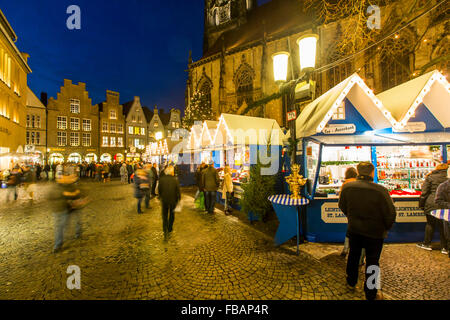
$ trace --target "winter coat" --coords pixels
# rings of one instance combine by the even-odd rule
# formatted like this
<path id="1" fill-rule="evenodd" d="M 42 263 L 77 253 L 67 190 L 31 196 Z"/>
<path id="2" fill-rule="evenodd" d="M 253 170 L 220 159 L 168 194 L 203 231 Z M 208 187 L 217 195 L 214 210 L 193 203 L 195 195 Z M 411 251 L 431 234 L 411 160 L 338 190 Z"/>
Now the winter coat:
<path id="1" fill-rule="evenodd" d="M 135 189 L 134 196 L 137 198 L 143 198 L 148 190 L 149 190 L 149 181 L 147 176 L 141 176 L 135 175 L 134 178 L 134 183 Z"/>
<path id="2" fill-rule="evenodd" d="M 339 207 L 348 218 L 348 233 L 360 235 L 376 239 L 382 239 L 387 237 L 387 231 L 391 229 L 396 217 L 396 211 L 392 200 L 386 188 L 373 182 L 370 177 L 358 176 L 357 181 L 346 183 L 342 188 L 339 200 Z"/>
<path id="3" fill-rule="evenodd" d="M 122 165 L 124 166 L 121 166 L 120 171 L 120 175 L 123 176 L 127 176 L 128 172 L 126 165 Z"/>
<path id="4" fill-rule="evenodd" d="M 203 169 L 200 169 L 200 166 L 196 171 L 195 176 L 196 184 L 200 191 L 204 190 L 203 189 L 202 175 Z"/>
<path id="5" fill-rule="evenodd" d="M 424 212 L 427 214 L 434 210 L 439 209 L 435 203 L 436 191 L 439 185 L 447 180 L 447 170 L 444 169 L 440 170 L 435 170 L 426 176 L 425 181 L 422 187 L 422 193 L 420 197 L 419 203 L 423 206 Z"/>
<path id="6" fill-rule="evenodd" d="M 129 164 L 127 166 L 127 171 L 129 175 L 133 174 L 134 173 L 133 166 Z"/>
<path id="7" fill-rule="evenodd" d="M 233 191 L 233 183 L 232 178 L 230 173 L 226 173 L 224 176 L 222 192 L 222 199 L 226 199 L 227 192 L 230 193 L 234 192 Z"/>
<path id="8" fill-rule="evenodd" d="M 450 179 L 446 179 L 448 180 L 439 185 L 436 192 L 435 203 L 439 210 L 440 209 L 450 209 Z"/>
<path id="9" fill-rule="evenodd" d="M 218 190 L 220 183 L 220 179 L 217 171 L 214 167 L 210 166 L 204 170 L 202 176 L 202 183 L 204 187 L 204 190 L 208 192 L 214 192 Z"/>
<path id="10" fill-rule="evenodd" d="M 151 168 L 153 174 L 153 178 L 155 182 L 156 181 L 159 179 L 157 169 L 154 167 Z"/>
<path id="11" fill-rule="evenodd" d="M 158 189 L 159 198 L 163 203 L 172 207 L 175 207 L 180 200 L 181 196 L 180 187 L 178 179 L 174 176 L 170 175 L 165 175 L 160 177 Z"/>

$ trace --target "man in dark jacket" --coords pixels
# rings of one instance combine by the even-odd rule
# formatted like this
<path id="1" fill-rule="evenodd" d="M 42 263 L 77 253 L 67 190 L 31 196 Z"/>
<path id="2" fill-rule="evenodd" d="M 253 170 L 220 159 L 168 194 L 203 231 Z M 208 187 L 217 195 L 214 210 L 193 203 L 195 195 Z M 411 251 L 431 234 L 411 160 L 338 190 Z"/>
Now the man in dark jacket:
<path id="1" fill-rule="evenodd" d="M 426 176 L 425 181 L 422 186 L 422 191 L 419 202 L 419 206 L 424 210 L 427 222 L 425 228 L 424 242 L 417 245 L 419 248 L 430 251 L 432 250 L 431 244 L 435 229 L 439 229 L 440 235 L 441 250 L 445 249 L 446 243 L 444 232 L 444 223 L 430 214 L 430 212 L 440 208 L 435 204 L 436 191 L 439 185 L 447 180 L 447 175 L 448 165 L 444 163 L 439 163 L 431 173 Z"/>
<path id="2" fill-rule="evenodd" d="M 377 293 L 378 285 L 369 282 L 375 270 L 376 280 L 379 280 L 379 261 L 382 250 L 384 239 L 395 221 L 396 215 L 396 211 L 392 200 L 386 188 L 373 182 L 374 172 L 374 167 L 372 163 L 368 162 L 362 162 L 357 166 L 358 176 L 356 181 L 345 184 L 342 189 L 339 201 L 339 207 L 348 218 L 348 231 L 350 246 L 350 250 L 347 265 L 347 283 L 351 288 L 355 288 L 358 279 L 359 265 L 359 261 L 362 249 L 366 249 L 366 280 L 364 286 L 365 293 L 368 300 L 373 300 L 381 297 Z"/>
<path id="3" fill-rule="evenodd" d="M 202 176 L 202 185 L 204 189 L 205 195 L 205 209 L 209 214 L 213 214 L 214 212 L 216 197 L 216 193 L 219 187 L 220 183 L 220 179 L 217 171 L 214 167 L 214 163 L 211 162 L 209 166 L 203 171 Z"/>
<path id="4" fill-rule="evenodd" d="M 450 179 L 447 179 L 444 183 L 440 184 L 436 192 L 435 203 L 439 209 L 445 209 L 450 210 Z M 442 248 L 441 253 L 446 254 L 450 257 L 450 221 L 442 221 L 444 228 L 444 232 L 447 244 L 447 248 Z"/>
<path id="5" fill-rule="evenodd" d="M 166 241 L 173 228 L 174 218 L 174 211 L 177 205 L 181 198 L 180 186 L 178 180 L 174 175 L 174 166 L 168 166 L 164 175 L 160 179 L 158 189 L 158 194 L 161 201 L 162 207 L 162 216 L 163 224 L 164 238 Z"/>
<path id="6" fill-rule="evenodd" d="M 131 182 L 131 177 L 134 172 L 133 166 L 128 162 L 127 161 L 127 165 L 128 179 L 128 184 L 132 183 Z"/>
<path id="7" fill-rule="evenodd" d="M 158 178 L 158 173 L 156 168 L 157 164 L 155 163 L 153 163 L 153 165 L 151 169 L 153 174 L 152 187 L 151 193 L 153 197 L 156 196 L 156 187 L 159 177 Z"/>
<path id="8" fill-rule="evenodd" d="M 195 200 L 199 197 L 201 192 L 203 192 L 203 188 L 202 175 L 203 169 L 205 168 L 205 164 L 203 162 L 197 169 L 195 173 L 195 181 L 198 188 L 198 189 L 195 195 Z"/>

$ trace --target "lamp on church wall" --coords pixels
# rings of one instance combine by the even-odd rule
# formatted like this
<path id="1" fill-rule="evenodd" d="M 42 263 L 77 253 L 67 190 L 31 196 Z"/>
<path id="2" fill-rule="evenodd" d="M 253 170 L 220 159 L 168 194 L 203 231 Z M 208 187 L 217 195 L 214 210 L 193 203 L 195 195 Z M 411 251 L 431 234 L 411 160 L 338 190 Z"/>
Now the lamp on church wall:
<path id="1" fill-rule="evenodd" d="M 285 82 L 287 78 L 289 54 L 288 52 L 279 52 L 271 56 L 273 60 L 274 79 L 276 83 Z"/>
<path id="2" fill-rule="evenodd" d="M 317 42 L 318 36 L 314 34 L 306 35 L 299 38 L 297 41 L 299 48 L 300 67 L 301 71 L 305 72 L 309 72 L 314 70 L 316 62 Z"/>

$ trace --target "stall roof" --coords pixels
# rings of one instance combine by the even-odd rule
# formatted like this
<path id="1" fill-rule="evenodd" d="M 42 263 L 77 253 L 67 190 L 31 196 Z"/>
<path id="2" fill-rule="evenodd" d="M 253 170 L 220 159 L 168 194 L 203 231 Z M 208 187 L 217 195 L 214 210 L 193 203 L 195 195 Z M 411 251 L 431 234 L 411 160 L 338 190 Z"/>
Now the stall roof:
<path id="1" fill-rule="evenodd" d="M 381 101 L 386 109 L 393 115 L 395 119 L 402 127 L 406 126 L 407 122 L 414 114 L 416 108 L 423 103 L 444 128 L 450 127 L 450 84 L 442 74 L 435 70 L 381 93 L 377 96 Z"/>
<path id="2" fill-rule="evenodd" d="M 188 141 L 188 148 L 191 149 L 198 149 L 200 146 L 200 141 L 202 130 L 202 125 L 198 124 L 194 124 L 191 128 L 191 129 Z"/>
<path id="3" fill-rule="evenodd" d="M 297 138 L 309 136 L 322 132 L 323 129 L 344 99 L 348 98 L 355 108 L 374 130 L 389 128 L 396 123 L 389 111 L 385 109 L 380 101 L 367 86 L 358 74 L 354 74 L 340 83 L 306 106 L 299 116 L 296 121 L 296 128 Z"/>
<path id="4" fill-rule="evenodd" d="M 269 139 L 272 145 L 283 145 L 284 134 L 281 129 L 276 120 L 272 119 L 228 114 L 223 113 L 220 118 L 214 140 L 214 145 L 220 145 L 231 144 L 235 145 L 246 144 L 262 145 L 267 144 Z"/>
<path id="5" fill-rule="evenodd" d="M 200 139 L 202 148 L 203 147 L 207 147 L 212 145 L 214 141 L 213 141 L 219 122 L 220 121 L 215 121 L 205 120 L 203 123 L 201 134 L 201 138 Z"/>
<path id="6" fill-rule="evenodd" d="M 375 134 L 353 135 L 337 135 L 333 136 L 329 135 L 315 136 L 309 138 L 326 145 L 390 145 L 413 144 L 434 144 L 449 143 L 450 139 L 450 132 L 432 132 L 428 133 L 397 134 Z"/>

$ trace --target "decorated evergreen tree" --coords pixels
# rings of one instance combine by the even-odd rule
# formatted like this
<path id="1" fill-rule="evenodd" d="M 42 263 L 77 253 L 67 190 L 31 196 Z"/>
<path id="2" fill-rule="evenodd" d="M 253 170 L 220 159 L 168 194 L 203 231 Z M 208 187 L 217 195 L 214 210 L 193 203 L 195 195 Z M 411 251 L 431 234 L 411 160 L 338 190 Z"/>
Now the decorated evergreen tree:
<path id="1" fill-rule="evenodd" d="M 183 119 L 183 127 L 187 129 L 191 127 L 196 121 L 212 120 L 214 117 L 211 106 L 211 102 L 207 95 L 200 91 L 196 91 L 190 99 L 190 103 L 187 107 L 185 111 L 185 116 Z"/>

